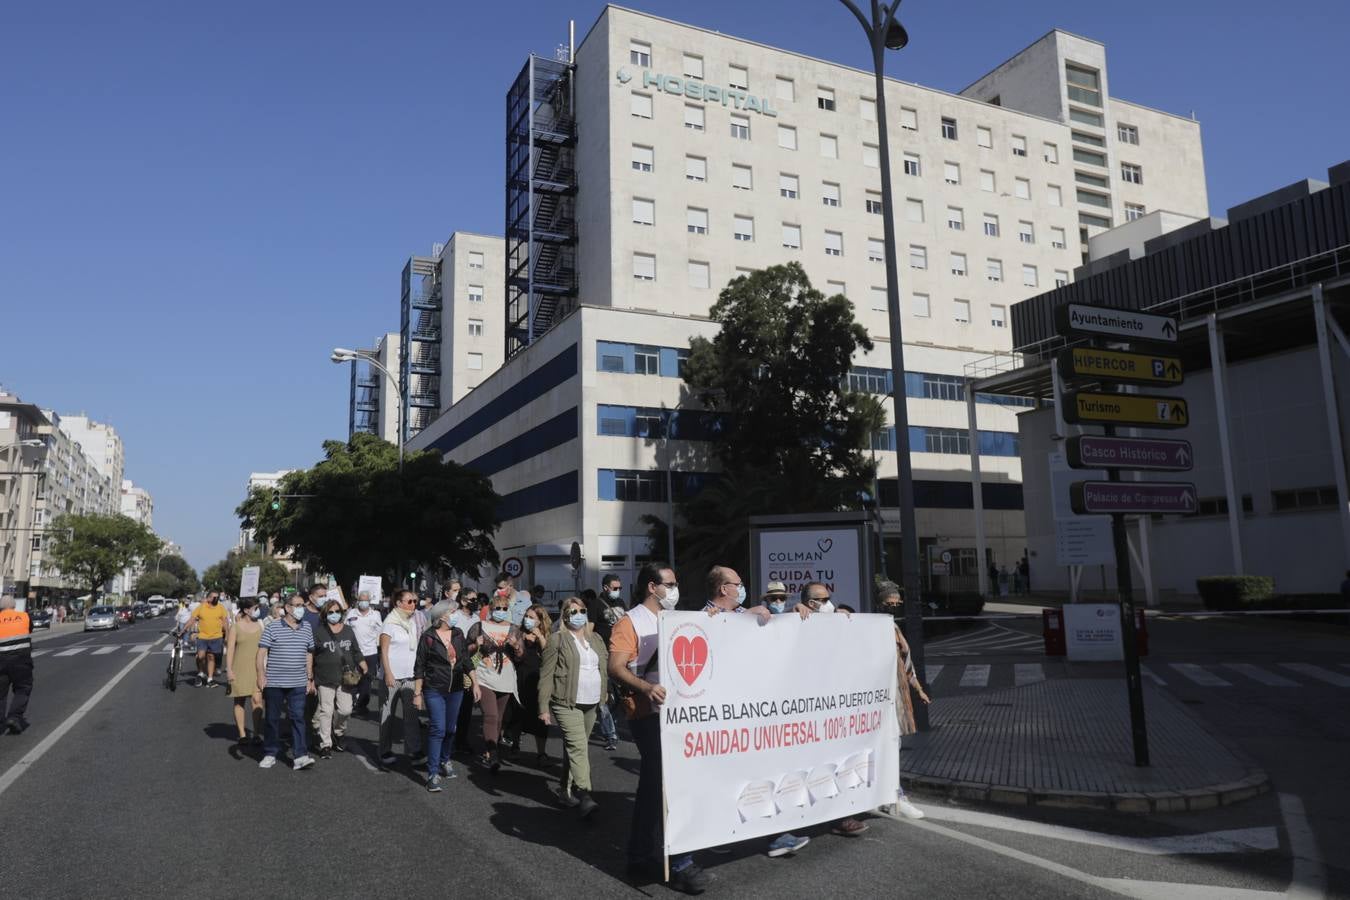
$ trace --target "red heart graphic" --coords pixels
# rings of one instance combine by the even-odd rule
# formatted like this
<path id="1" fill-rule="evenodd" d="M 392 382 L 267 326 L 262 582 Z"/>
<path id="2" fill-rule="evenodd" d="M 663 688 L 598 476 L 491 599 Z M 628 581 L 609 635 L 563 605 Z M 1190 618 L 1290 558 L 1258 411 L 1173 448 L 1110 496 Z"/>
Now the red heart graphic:
<path id="1" fill-rule="evenodd" d="M 708 649 L 706 640 L 700 635 L 691 639 L 682 635 L 675 638 L 672 649 L 676 670 L 687 685 L 692 686 L 703 670 L 707 661 Z"/>

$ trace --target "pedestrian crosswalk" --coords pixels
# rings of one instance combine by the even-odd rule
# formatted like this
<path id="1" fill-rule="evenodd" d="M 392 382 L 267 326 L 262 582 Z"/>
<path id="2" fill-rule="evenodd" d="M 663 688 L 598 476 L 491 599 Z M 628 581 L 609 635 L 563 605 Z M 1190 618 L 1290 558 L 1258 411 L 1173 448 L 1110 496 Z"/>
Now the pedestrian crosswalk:
<path id="1" fill-rule="evenodd" d="M 1153 663 L 1141 664 L 1141 674 L 1146 682 L 1158 688 L 1201 688 L 1232 691 L 1255 687 L 1285 689 L 1338 687 L 1350 689 L 1350 676 L 1339 669 L 1350 670 L 1350 664 L 1342 664 L 1339 668 L 1298 662 L 1259 664 L 1238 662 L 1230 663 Z M 927 685 L 940 693 L 1025 686 L 1041 683 L 1051 677 L 1080 674 L 1065 671 L 1062 663 L 998 663 L 961 665 L 949 663 L 925 665 Z"/>
<path id="2" fill-rule="evenodd" d="M 987 623 L 967 633 L 938 638 L 928 641 L 926 645 L 926 656 L 941 657 L 1013 654 L 1043 654 L 1045 650 L 1043 638 L 1038 634 L 1030 634 L 995 623 Z"/>

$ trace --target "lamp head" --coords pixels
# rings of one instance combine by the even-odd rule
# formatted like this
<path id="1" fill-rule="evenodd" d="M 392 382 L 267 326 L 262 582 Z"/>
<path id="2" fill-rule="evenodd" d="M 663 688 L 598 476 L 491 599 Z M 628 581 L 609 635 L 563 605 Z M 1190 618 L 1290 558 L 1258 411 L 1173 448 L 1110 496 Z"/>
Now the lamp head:
<path id="1" fill-rule="evenodd" d="M 898 21 L 893 18 L 887 29 L 885 37 L 885 48 L 892 50 L 899 50 L 904 48 L 909 42 L 909 37 L 906 30 Z"/>
<path id="2" fill-rule="evenodd" d="M 357 357 L 357 353 L 353 350 L 346 348 L 339 347 L 333 349 L 330 360 L 335 363 L 341 363 L 351 361 Z"/>

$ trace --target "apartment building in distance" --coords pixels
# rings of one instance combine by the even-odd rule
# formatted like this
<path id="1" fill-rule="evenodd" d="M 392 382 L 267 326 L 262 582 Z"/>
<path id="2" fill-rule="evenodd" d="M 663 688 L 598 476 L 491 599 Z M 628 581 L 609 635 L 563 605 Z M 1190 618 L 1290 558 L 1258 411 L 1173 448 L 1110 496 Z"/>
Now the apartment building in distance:
<path id="1" fill-rule="evenodd" d="M 642 514 L 666 515 L 666 460 L 679 460 L 669 482 L 677 498 L 698 489 L 713 472 L 704 435 L 677 417 L 685 394 L 680 370 L 692 336 L 715 333 L 708 312 L 726 283 L 754 269 L 797 260 L 820 290 L 849 297 L 877 347 L 856 359 L 850 385 L 883 396 L 891 393 L 875 91 L 873 73 L 609 5 L 567 60 L 531 56 L 507 93 L 504 364 L 463 395 L 441 398 L 439 417 L 417 423 L 410 447 L 433 449 L 490 475 L 504 500 L 498 550 L 526 561 L 528 582 L 570 587 L 566 556 L 572 540 L 583 546 L 588 584 L 603 570 L 630 574 L 649 552 Z M 1070 282 L 1092 235 L 1154 209 L 1189 219 L 1208 215 L 1199 124 L 1113 98 L 1102 44 L 1055 29 L 959 94 L 892 80 L 887 95 L 907 373 L 902 395 L 908 404 L 920 546 L 952 550 L 954 576 L 977 570 L 969 448 L 980 453 L 985 531 L 993 561 L 1010 566 L 1025 549 L 1017 415 L 1029 407 L 1023 399 L 980 396 L 973 435 L 963 401 L 966 364 L 1012 349 L 1008 308 L 1021 299 Z M 888 541 L 899 536 L 893 429 L 875 436 Z M 675 419 L 669 446 L 658 422 Z"/>
<path id="2" fill-rule="evenodd" d="M 401 411 L 397 398 L 397 380 L 401 371 L 399 362 L 400 336 L 396 331 L 380 336 L 372 348 L 359 351 L 360 357 L 350 363 L 349 419 L 348 436 L 360 433 L 374 434 L 387 441 L 396 442 Z M 391 374 L 386 376 L 380 367 Z"/>

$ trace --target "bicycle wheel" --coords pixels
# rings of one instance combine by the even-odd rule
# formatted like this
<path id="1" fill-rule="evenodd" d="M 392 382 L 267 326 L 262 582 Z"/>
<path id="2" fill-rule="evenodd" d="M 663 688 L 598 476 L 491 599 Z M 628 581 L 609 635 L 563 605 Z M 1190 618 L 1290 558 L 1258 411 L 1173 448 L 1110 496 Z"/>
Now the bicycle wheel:
<path id="1" fill-rule="evenodd" d="M 178 684 L 180 665 L 180 653 L 176 648 L 171 655 L 167 680 L 168 687 L 170 691 L 175 691 Z"/>

